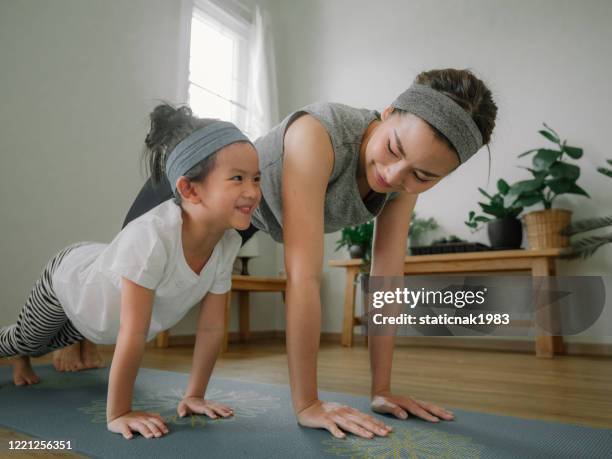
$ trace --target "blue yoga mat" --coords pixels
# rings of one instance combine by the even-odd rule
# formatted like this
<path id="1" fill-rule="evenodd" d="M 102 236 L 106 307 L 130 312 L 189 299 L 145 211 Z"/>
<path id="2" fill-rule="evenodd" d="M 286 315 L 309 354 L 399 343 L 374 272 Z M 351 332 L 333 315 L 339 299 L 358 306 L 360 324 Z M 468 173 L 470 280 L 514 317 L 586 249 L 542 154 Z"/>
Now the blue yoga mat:
<path id="1" fill-rule="evenodd" d="M 184 458 L 191 457 L 224 458 L 504 458 L 612 458 L 612 430 L 492 415 L 455 409 L 456 421 L 432 424 L 413 417 L 403 421 L 386 416 L 384 420 L 395 428 L 390 437 L 367 440 L 352 436 L 342 440 L 333 438 L 326 431 L 302 428 L 297 425 L 292 411 L 288 387 L 240 380 L 213 378 L 206 397 L 232 405 L 236 415 L 231 419 L 211 420 L 203 416 L 177 417 L 176 408 L 188 381 L 188 374 L 146 369 L 141 369 L 135 386 L 134 409 L 159 412 L 166 420 L 170 433 L 158 439 L 146 439 L 138 435 L 129 441 L 106 430 L 105 409 L 108 368 L 77 373 L 57 373 L 51 365 L 35 367 L 42 382 L 34 386 L 16 387 L 11 382 L 10 366 L 0 366 L 0 425 L 45 440 L 70 440 L 72 449 L 87 456 L 103 458 Z M 322 393 L 322 398 L 348 404 L 367 412 L 369 407 L 368 398 L 334 393 Z"/>

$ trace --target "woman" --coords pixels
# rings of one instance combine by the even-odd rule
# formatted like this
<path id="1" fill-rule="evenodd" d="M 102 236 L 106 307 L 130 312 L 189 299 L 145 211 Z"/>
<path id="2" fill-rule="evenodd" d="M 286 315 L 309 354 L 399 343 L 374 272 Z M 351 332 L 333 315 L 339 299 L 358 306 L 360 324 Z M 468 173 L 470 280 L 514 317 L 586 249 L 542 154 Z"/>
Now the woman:
<path id="1" fill-rule="evenodd" d="M 371 269 L 372 276 L 402 276 L 410 217 L 418 195 L 432 187 L 466 161 L 490 140 L 497 111 L 490 92 L 483 82 L 466 70 L 445 69 L 428 71 L 418 75 L 413 85 L 380 114 L 374 111 L 327 103 L 310 105 L 290 115 L 267 134 L 255 142 L 259 155 L 263 199 L 253 218 L 253 226 L 242 234 L 244 242 L 258 229 L 269 233 L 276 241 L 283 242 L 287 277 L 286 303 L 287 319 L 287 348 L 293 405 L 299 422 L 303 426 L 328 429 L 334 436 L 342 438 L 347 431 L 366 438 L 388 434 L 390 428 L 375 418 L 357 410 L 318 398 L 316 372 L 321 320 L 320 285 L 323 257 L 323 235 L 347 226 L 360 224 L 376 216 Z M 431 422 L 454 419 L 452 413 L 435 405 L 391 392 L 391 368 L 394 337 L 372 336 L 370 342 L 372 379 L 371 396 L 373 410 L 405 419 L 409 413 Z M 148 180 L 127 215 L 126 223 L 172 196 L 167 183 L 154 183 Z"/>

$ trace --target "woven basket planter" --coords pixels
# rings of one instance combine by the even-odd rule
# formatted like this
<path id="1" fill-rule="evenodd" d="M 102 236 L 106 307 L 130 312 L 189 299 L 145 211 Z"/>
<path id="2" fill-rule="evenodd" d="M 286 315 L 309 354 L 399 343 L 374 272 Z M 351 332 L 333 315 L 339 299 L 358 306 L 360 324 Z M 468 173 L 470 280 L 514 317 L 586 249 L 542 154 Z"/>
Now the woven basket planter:
<path id="1" fill-rule="evenodd" d="M 559 234 L 561 230 L 570 224 L 572 211 L 565 209 L 547 209 L 545 210 L 531 212 L 523 216 L 523 220 L 526 226 L 528 243 L 529 249 L 561 248 L 569 246 L 569 237 Z"/>

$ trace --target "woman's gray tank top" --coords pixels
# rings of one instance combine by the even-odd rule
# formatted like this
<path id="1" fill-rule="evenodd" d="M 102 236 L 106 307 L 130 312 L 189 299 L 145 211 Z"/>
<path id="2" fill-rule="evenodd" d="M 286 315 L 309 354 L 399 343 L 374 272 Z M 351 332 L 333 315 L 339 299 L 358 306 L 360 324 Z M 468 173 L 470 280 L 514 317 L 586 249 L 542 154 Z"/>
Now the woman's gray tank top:
<path id="1" fill-rule="evenodd" d="M 370 193 L 365 203 L 359 193 L 356 177 L 359 159 L 359 151 L 362 139 L 368 125 L 379 117 L 378 111 L 359 109 L 336 103 L 315 103 L 291 114 L 269 132 L 254 142 L 258 152 L 261 176 L 262 202 L 255 211 L 252 220 L 255 227 L 270 234 L 275 241 L 282 242 L 282 168 L 284 137 L 286 130 L 291 123 L 301 115 L 309 114 L 321 122 L 329 134 L 335 156 L 333 168 L 326 191 L 324 209 L 324 232 L 328 233 L 337 231 L 347 226 L 356 225 L 369 221 L 379 213 L 392 194 Z"/>

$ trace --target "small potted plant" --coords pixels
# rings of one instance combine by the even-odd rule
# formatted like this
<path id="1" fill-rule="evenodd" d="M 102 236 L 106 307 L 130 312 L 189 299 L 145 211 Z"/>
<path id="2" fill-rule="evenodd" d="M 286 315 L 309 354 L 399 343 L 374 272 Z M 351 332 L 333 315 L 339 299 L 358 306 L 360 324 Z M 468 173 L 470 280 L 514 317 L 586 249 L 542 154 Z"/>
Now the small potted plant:
<path id="1" fill-rule="evenodd" d="M 474 231 L 478 230 L 482 224 L 486 224 L 489 238 L 491 246 L 495 248 L 520 248 L 522 240 L 522 226 L 518 216 L 523 209 L 523 207 L 515 203 L 505 205 L 505 198 L 510 190 L 510 186 L 504 179 L 499 179 L 497 183 L 498 192 L 492 196 L 481 188 L 477 188 L 488 200 L 488 202 L 478 202 L 485 216 L 481 214 L 477 215 L 475 211 L 469 211 L 468 220 L 464 223 Z"/>
<path id="2" fill-rule="evenodd" d="M 581 148 L 570 146 L 551 128 L 544 123 L 544 129 L 539 131 L 541 135 L 554 144 L 554 148 L 538 148 L 522 153 L 519 157 L 533 154 L 532 167 L 523 167 L 533 175 L 532 179 L 519 181 L 512 185 L 508 193 L 508 198 L 513 200 L 514 205 L 526 207 L 541 203 L 545 209 L 527 213 L 524 218 L 527 230 L 528 243 L 530 248 L 534 249 L 558 247 L 566 247 L 569 243 L 568 237 L 559 233 L 570 223 L 572 211 L 568 209 L 551 208 L 554 201 L 560 194 L 575 194 L 590 197 L 587 192 L 576 183 L 580 175 L 580 167 L 565 160 L 569 158 L 576 160 L 582 157 L 583 152 Z"/>
<path id="3" fill-rule="evenodd" d="M 571 250 L 562 257 L 571 259 L 581 257 L 585 259 L 593 255 L 598 249 L 607 244 L 612 243 L 612 232 L 605 234 L 599 234 L 587 236 L 573 241 L 570 243 Z M 569 237 L 599 229 L 604 228 L 612 227 L 612 215 L 607 216 L 588 218 L 576 221 L 562 231 L 562 234 Z M 603 166 L 597 168 L 597 171 L 606 176 L 612 178 L 612 169 Z M 612 159 L 607 159 L 607 164 L 612 167 Z"/>
<path id="4" fill-rule="evenodd" d="M 427 219 L 419 218 L 414 210 L 413 212 L 410 223 L 408 236 L 410 244 L 409 245 L 414 247 L 419 246 L 423 244 L 423 237 L 427 232 L 437 230 L 439 226 L 435 218 L 431 217 Z"/>
<path id="5" fill-rule="evenodd" d="M 347 247 L 351 258 L 362 258 L 368 263 L 371 257 L 372 241 L 373 237 L 374 221 L 370 221 L 356 226 L 345 227 L 341 232 L 341 237 L 336 244 L 336 251 L 343 247 Z"/>

